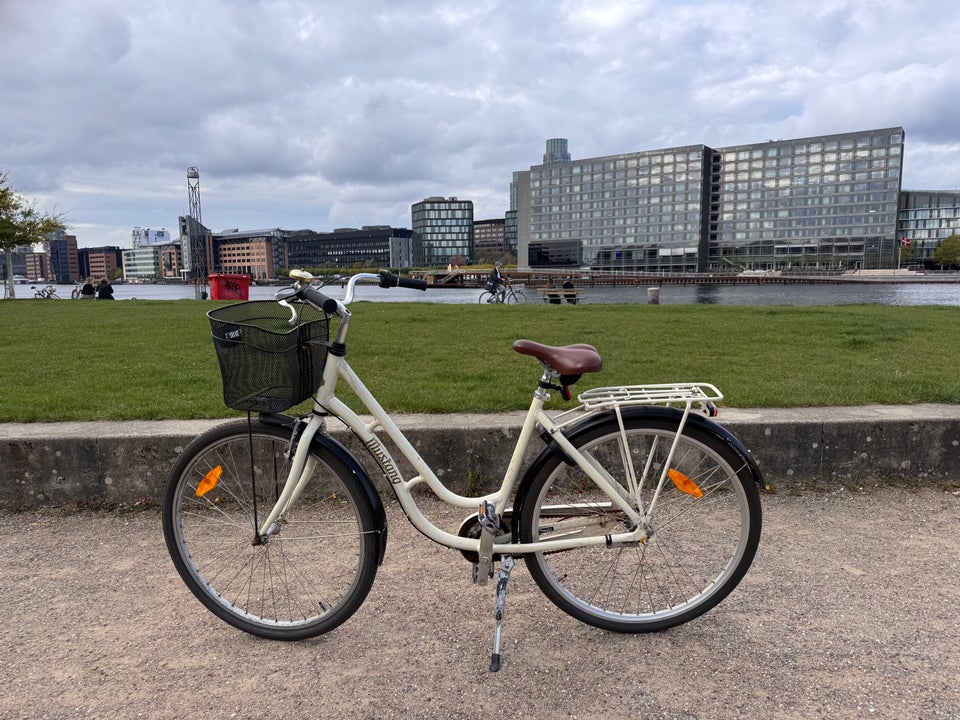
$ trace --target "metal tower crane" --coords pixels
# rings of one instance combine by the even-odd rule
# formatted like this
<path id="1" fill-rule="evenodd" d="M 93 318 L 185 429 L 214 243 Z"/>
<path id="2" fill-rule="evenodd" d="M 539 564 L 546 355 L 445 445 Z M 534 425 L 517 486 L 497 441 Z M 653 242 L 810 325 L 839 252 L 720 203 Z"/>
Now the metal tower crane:
<path id="1" fill-rule="evenodd" d="M 207 298 L 208 266 L 208 232 L 201 222 L 200 187 L 198 167 L 191 166 L 187 168 L 187 177 L 189 216 L 187 223 L 189 248 L 182 248 L 184 264 L 190 263 L 186 267 L 190 281 L 194 286 L 196 299 L 203 299 Z"/>

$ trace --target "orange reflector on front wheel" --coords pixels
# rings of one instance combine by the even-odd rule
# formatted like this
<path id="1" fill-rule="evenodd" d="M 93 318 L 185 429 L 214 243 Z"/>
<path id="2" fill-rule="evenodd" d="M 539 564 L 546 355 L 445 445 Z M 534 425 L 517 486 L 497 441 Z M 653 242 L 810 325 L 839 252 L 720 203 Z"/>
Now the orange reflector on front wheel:
<path id="1" fill-rule="evenodd" d="M 201 497 L 216 487 L 223 472 L 222 466 L 218 465 L 209 471 L 202 479 L 199 483 L 195 492 L 196 497 Z"/>
<path id="2" fill-rule="evenodd" d="M 670 479 L 679 490 L 692 496 L 697 498 L 702 497 L 703 493 L 698 485 L 686 475 L 673 469 L 668 469 L 667 474 Z"/>

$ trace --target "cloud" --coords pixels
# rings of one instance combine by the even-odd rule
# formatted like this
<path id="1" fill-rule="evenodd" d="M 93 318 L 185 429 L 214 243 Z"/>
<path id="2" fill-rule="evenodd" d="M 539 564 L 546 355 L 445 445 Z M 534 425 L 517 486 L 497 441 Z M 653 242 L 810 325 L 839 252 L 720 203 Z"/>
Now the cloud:
<path id="1" fill-rule="evenodd" d="M 133 225 L 173 228 L 186 209 L 185 169 L 200 167 L 203 212 L 212 227 L 308 227 L 319 230 L 368 224 L 410 225 L 410 205 L 432 194 L 474 199 L 478 218 L 503 216 L 512 172 L 539 163 L 547 137 L 567 137 L 574 158 L 700 143 L 718 146 L 899 125 L 906 128 L 905 188 L 915 181 L 951 189 L 960 184 L 960 167 L 953 161 L 960 135 L 950 118 L 958 99 L 957 50 L 960 10 L 929 0 L 770 2 L 757 0 L 657 2 L 620 0 L 436 1 L 213 0 L 131 4 L 123 0 L 4 0 L 0 9 L 0 161 L 19 190 L 67 211 L 83 246 L 129 237 Z"/>

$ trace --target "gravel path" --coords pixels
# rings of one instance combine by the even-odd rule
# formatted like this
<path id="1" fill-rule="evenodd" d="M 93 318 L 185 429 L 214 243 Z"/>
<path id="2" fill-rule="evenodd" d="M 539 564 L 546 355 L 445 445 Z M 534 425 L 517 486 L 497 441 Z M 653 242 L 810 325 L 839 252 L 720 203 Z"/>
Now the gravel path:
<path id="1" fill-rule="evenodd" d="M 48 511 L 0 515 L 0 540 L 8 555 L 0 566 L 0 596 L 7 618 L 1 630 L 4 671 L 0 674 L 0 718 L 549 718 L 718 720 L 726 718 L 959 718 L 960 702 L 960 492 L 944 488 L 910 491 L 887 488 L 803 496 L 769 495 L 764 498 L 764 534 L 755 564 L 733 596 L 701 619 L 659 635 L 621 636 L 584 626 L 563 614 L 541 596 L 521 562 L 512 576 L 504 634 L 504 664 L 500 674 L 487 673 L 493 633 L 493 585 L 472 586 L 469 565 L 456 552 L 439 548 L 415 532 L 393 503 L 387 508 L 392 529 L 386 559 L 367 602 L 352 619 L 328 636 L 293 644 L 265 641 L 234 630 L 206 612 L 182 584 L 167 557 L 156 508 L 121 513 Z"/>

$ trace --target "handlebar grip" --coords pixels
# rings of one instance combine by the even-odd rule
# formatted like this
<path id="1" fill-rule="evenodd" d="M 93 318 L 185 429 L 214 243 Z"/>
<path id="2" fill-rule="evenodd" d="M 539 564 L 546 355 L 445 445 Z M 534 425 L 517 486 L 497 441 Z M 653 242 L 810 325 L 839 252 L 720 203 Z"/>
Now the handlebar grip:
<path id="1" fill-rule="evenodd" d="M 401 277 L 397 279 L 399 287 L 424 291 L 426 290 L 428 286 L 426 280 L 411 278 L 405 278 Z"/>
<path id="2" fill-rule="evenodd" d="M 400 277 L 386 270 L 381 269 L 379 272 L 380 281 L 379 286 L 383 288 L 400 287 L 425 291 L 427 288 L 427 283 L 423 280 Z"/>
<path id="3" fill-rule="evenodd" d="M 338 305 L 337 300 L 329 297 L 324 294 L 317 289 L 310 286 L 306 286 L 301 289 L 302 296 L 313 304 L 321 308 L 327 315 L 332 315 L 336 313 Z"/>

